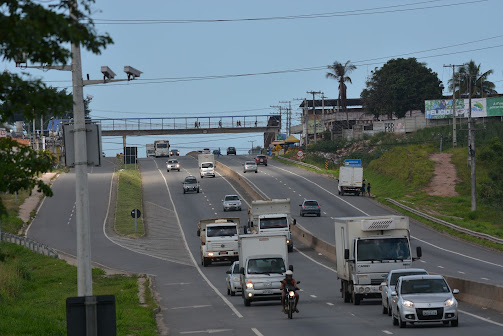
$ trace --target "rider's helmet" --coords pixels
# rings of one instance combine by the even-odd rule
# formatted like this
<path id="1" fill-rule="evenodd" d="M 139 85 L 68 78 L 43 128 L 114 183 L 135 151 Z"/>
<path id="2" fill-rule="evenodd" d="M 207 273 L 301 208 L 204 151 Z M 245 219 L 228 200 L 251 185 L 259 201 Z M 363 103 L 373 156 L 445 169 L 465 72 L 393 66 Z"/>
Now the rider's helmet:
<path id="1" fill-rule="evenodd" d="M 285 275 L 289 276 L 287 275 L 293 276 L 293 272 L 291 270 L 287 270 L 285 274 Z"/>

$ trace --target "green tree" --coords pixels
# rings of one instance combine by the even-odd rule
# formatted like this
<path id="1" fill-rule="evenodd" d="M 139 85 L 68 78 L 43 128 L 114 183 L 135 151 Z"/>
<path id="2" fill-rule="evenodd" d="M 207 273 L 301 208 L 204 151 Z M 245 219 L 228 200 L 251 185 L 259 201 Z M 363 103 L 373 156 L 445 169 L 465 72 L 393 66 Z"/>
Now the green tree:
<path id="1" fill-rule="evenodd" d="M 93 22 L 90 18 L 92 0 L 62 0 L 56 3 L 46 4 L 30 0 L 0 0 L 0 55 L 7 61 L 28 61 L 36 64 L 55 65 L 69 64 L 71 57 L 71 43 L 78 43 L 85 49 L 98 55 L 108 45 L 112 43 L 112 39 L 106 34 L 100 35 L 95 31 Z M 22 116 L 26 121 L 50 114 L 54 116 L 62 116 L 73 107 L 71 94 L 46 86 L 40 79 L 33 78 L 21 70 L 17 73 L 4 72 L 0 73 L 0 122 L 12 120 L 16 114 Z M 47 171 L 53 165 L 53 158 L 49 153 L 37 152 L 10 139 L 0 139 L 0 192 L 8 192 L 12 193 L 21 189 L 30 189 L 36 186 L 46 195 L 52 195 L 50 187 L 37 180 L 37 175 Z M 0 215 L 4 214 L 5 209 L 0 200 Z M 78 2 L 82 10 L 77 9 L 73 4 Z M 72 16 L 68 13 L 72 8 Z"/>
<path id="2" fill-rule="evenodd" d="M 350 73 L 356 69 L 356 66 L 354 65 L 349 60 L 344 64 L 337 61 L 327 67 L 330 71 L 326 73 L 326 77 L 338 81 L 338 89 L 339 93 L 338 98 L 340 105 L 341 110 L 346 112 L 347 125 L 349 129 L 349 120 L 347 110 L 347 102 L 346 104 L 347 96 L 347 87 L 345 83 L 348 82 L 352 84 L 352 80 L 349 76 Z"/>
<path id="3" fill-rule="evenodd" d="M 489 75 L 495 72 L 491 69 L 481 74 L 481 64 L 477 65 L 471 60 L 457 70 L 455 74 L 455 95 L 459 98 L 464 96 L 468 96 L 470 84 L 471 84 L 472 97 L 477 97 L 482 98 L 485 96 L 493 94 L 497 94 L 494 83 L 488 80 Z M 449 81 L 449 88 L 452 92 L 453 88 L 452 78 Z"/>
<path id="4" fill-rule="evenodd" d="M 481 164 L 485 166 L 488 171 L 489 180 L 481 182 L 477 192 L 483 202 L 498 209 L 503 209 L 503 145 L 497 136 L 490 143 L 488 147 L 483 149 L 478 157 Z"/>
<path id="5" fill-rule="evenodd" d="M 390 60 L 379 69 L 372 70 L 372 77 L 366 83 L 366 88 L 362 91 L 361 96 L 364 107 L 368 112 L 373 114 L 377 117 L 385 115 L 389 117 L 395 116 L 401 118 L 405 116 L 407 111 L 420 110 L 424 112 L 425 100 L 430 99 L 436 99 L 442 97 L 442 86 L 437 74 L 430 69 L 423 63 L 418 62 L 415 58 L 409 58 L 407 59 L 400 58 Z"/>

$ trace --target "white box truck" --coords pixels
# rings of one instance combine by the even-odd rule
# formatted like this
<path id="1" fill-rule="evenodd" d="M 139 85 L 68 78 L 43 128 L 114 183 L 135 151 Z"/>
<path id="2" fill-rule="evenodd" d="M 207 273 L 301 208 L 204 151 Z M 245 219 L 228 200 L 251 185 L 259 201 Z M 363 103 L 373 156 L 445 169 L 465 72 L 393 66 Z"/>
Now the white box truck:
<path id="1" fill-rule="evenodd" d="M 296 220 L 291 217 L 290 198 L 285 199 L 257 200 L 253 200 L 251 206 L 248 211 L 248 233 L 284 233 L 287 237 L 288 249 L 289 253 L 293 251 L 293 242 L 290 225 L 296 225 Z"/>
<path id="2" fill-rule="evenodd" d="M 154 144 L 146 144 L 146 155 L 147 159 L 149 157 L 155 157 L 155 151 Z"/>
<path id="3" fill-rule="evenodd" d="M 410 250 L 409 218 L 405 216 L 391 216 L 352 217 L 335 219 L 335 236 L 337 271 L 338 279 L 341 279 L 341 292 L 345 302 L 352 302 L 357 306 L 363 298 L 381 298 L 380 286 L 390 270 L 406 268 L 410 268 L 412 261 L 421 257 L 421 247 L 416 247 L 417 258 L 412 257 Z"/>
<path id="4" fill-rule="evenodd" d="M 215 163 L 214 154 L 199 154 L 198 157 L 198 164 L 200 171 L 200 176 L 201 178 L 208 177 L 208 176 L 215 177 Z"/>
<path id="5" fill-rule="evenodd" d="M 362 185 L 363 179 L 363 167 L 355 167 L 341 166 L 339 172 L 338 187 L 338 191 L 339 195 L 343 195 L 346 193 L 351 193 L 357 196 L 359 196 L 361 192 Z"/>
<path id="6" fill-rule="evenodd" d="M 238 260 L 238 238 L 240 227 L 240 218 L 213 218 L 211 219 L 203 219 L 199 221 L 198 226 L 197 235 L 200 236 L 201 244 L 200 250 L 201 258 L 201 264 L 205 267 L 209 265 L 213 262 L 222 261 L 229 261 L 233 262 Z"/>
<path id="7" fill-rule="evenodd" d="M 272 234 L 248 234 L 239 236 L 239 252 L 240 280 L 242 288 L 242 296 L 245 306 L 250 306 L 252 301 L 267 300 L 280 300 L 282 292 L 280 285 L 281 280 L 284 279 L 284 274 L 288 268 L 293 270 L 293 266 L 288 266 L 288 254 L 286 241 L 287 239 L 286 235 L 281 233 L 276 233 Z"/>

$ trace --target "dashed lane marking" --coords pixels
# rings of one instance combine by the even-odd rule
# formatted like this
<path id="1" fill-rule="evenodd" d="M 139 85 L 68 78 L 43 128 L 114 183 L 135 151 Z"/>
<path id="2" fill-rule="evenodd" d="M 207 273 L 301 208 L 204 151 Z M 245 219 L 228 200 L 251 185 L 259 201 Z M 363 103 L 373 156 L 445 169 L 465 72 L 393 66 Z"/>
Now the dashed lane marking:
<path id="1" fill-rule="evenodd" d="M 481 277 L 482 281 L 483 280 L 489 281 L 489 279 L 484 277 Z"/>
<path id="2" fill-rule="evenodd" d="M 184 309 L 197 308 L 202 308 L 209 307 L 212 305 L 195 305 L 191 306 L 187 306 L 177 307 L 170 308 L 174 310 L 180 309 Z"/>
<path id="3" fill-rule="evenodd" d="M 265 336 L 256 328 L 251 328 L 251 330 L 256 334 L 254 335 L 261 336 Z"/>
<path id="4" fill-rule="evenodd" d="M 392 333 L 393 335 L 393 333 L 387 330 L 382 330 L 383 333 L 391 335 Z"/>
<path id="5" fill-rule="evenodd" d="M 326 304 L 330 306 L 334 306 L 334 304 L 333 303 L 327 302 Z"/>
<path id="6" fill-rule="evenodd" d="M 316 295 L 310 295 L 310 297 L 314 298 L 318 298 L 317 297 Z"/>
<path id="7" fill-rule="evenodd" d="M 439 268 L 443 269 L 445 267 L 441 266 L 436 266 Z"/>
<path id="8" fill-rule="evenodd" d="M 465 274 L 465 272 L 460 271 L 456 271 L 461 274 Z"/>

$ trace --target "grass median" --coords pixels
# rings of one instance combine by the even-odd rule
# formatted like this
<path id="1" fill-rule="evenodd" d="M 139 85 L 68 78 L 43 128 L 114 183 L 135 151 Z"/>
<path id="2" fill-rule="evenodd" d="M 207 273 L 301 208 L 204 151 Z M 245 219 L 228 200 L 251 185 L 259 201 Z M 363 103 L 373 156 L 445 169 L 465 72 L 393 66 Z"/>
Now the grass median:
<path id="1" fill-rule="evenodd" d="M 0 247 L 0 335 L 66 335 L 66 298 L 77 296 L 77 269 L 64 261 L 40 255 L 17 245 L 3 242 Z M 116 301 L 117 335 L 139 335 L 144 336 L 157 335 L 157 331 L 154 313 L 156 305 L 147 289 L 145 304 L 140 305 L 138 294 L 138 276 L 108 275 L 101 269 L 93 269 L 93 295 L 115 295 Z"/>
<path id="2" fill-rule="evenodd" d="M 140 172 L 134 165 L 125 165 L 125 169 L 121 169 L 117 172 L 118 182 L 118 190 L 116 207 L 115 212 L 115 219 L 114 228 L 117 233 L 124 236 L 135 237 L 139 237 L 143 235 L 145 231 L 144 228 L 143 217 L 138 218 L 137 227 L 137 232 L 135 232 L 135 219 L 131 217 L 131 210 L 138 209 L 143 212 L 142 203 L 142 184 Z"/>

